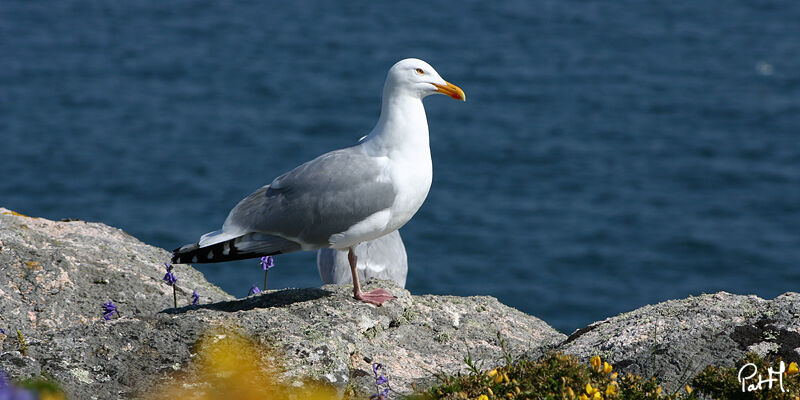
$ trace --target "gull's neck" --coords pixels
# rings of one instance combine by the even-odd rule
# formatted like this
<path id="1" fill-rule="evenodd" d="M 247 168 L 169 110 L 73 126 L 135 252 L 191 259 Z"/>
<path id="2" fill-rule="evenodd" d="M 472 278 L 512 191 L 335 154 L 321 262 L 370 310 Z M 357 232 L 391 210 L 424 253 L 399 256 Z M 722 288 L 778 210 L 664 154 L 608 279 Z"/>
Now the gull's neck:
<path id="1" fill-rule="evenodd" d="M 381 113 L 377 124 L 362 143 L 369 154 L 377 156 L 387 156 L 391 158 L 395 156 L 402 156 L 414 154 L 418 155 L 430 154 L 429 141 L 429 134 L 426 116 L 422 100 L 417 96 L 392 90 L 388 87 L 383 94 Z"/>

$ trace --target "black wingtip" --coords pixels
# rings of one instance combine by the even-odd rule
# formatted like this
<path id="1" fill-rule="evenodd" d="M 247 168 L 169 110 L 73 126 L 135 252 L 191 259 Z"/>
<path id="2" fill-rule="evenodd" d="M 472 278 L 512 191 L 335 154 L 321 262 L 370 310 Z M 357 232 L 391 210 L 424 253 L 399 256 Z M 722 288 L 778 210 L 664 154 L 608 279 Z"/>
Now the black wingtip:
<path id="1" fill-rule="evenodd" d="M 284 249 L 269 251 L 264 251 L 264 249 L 258 249 L 247 251 L 240 251 L 237 245 L 237 238 L 226 241 L 201 248 L 198 243 L 188 244 L 174 250 L 171 259 L 173 264 L 195 264 L 223 262 L 255 258 L 263 256 L 285 253 Z M 290 251 L 300 250 L 300 246 L 293 242 L 281 238 L 285 242 L 291 244 Z"/>
<path id="2" fill-rule="evenodd" d="M 172 252 L 171 263 L 176 264 L 185 264 L 190 259 L 189 257 L 199 249 L 199 243 L 194 243 L 192 244 L 188 244 L 175 249 Z M 185 255 L 187 257 L 181 257 Z"/>

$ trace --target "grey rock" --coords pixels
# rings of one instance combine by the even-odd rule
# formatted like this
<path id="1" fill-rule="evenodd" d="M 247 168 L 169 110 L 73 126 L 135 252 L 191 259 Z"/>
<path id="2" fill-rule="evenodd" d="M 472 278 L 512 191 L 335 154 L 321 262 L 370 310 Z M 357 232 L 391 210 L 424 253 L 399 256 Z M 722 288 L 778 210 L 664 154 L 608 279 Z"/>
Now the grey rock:
<path id="1" fill-rule="evenodd" d="M 19 375 L 28 377 L 41 375 L 41 366 L 36 359 L 23 355 L 18 351 L 11 351 L 0 354 L 0 365 L 8 365 L 13 366 L 13 368 Z"/>
<path id="2" fill-rule="evenodd" d="M 162 279 L 165 273 L 164 262 L 169 260 L 170 254 L 164 250 L 147 245 L 118 229 L 102 224 L 79 221 L 59 222 L 15 215 L 9 210 L 0 207 L 0 325 L 13 339 L 18 328 L 26 336 L 35 337 L 34 333 L 49 329 L 64 329 L 74 326 L 85 325 L 102 318 L 101 305 L 109 300 L 115 302 L 123 316 L 152 315 L 172 305 L 172 289 Z M 206 300 L 215 301 L 227 300 L 234 298 L 206 280 L 200 272 L 191 268 L 178 267 L 175 273 L 179 278 L 177 289 L 179 304 L 189 304 L 192 291 L 196 289 Z"/>
<path id="3" fill-rule="evenodd" d="M 352 300 L 352 288 L 340 285 L 325 285 L 320 288 L 271 291 L 242 300 L 215 304 L 198 309 L 186 308 L 185 313 L 208 319 L 218 316 L 222 310 L 248 332 L 269 341 L 284 353 L 298 355 L 304 362 L 298 363 L 288 376 L 317 377 L 342 389 L 349 386 L 364 395 L 375 386 L 371 363 L 382 363 L 394 390 L 404 394 L 412 391 L 412 386 L 424 387 L 436 382 L 432 372 L 458 373 L 468 371 L 463 359 L 469 354 L 487 365 L 498 365 L 503 358 L 502 341 L 512 356 L 518 357 L 529 349 L 552 346 L 565 338 L 542 321 L 503 305 L 491 297 L 413 296 L 390 281 L 369 280 L 365 285 L 368 289 L 381 284 L 398 297 L 379 308 Z"/>
<path id="4" fill-rule="evenodd" d="M 146 245 L 118 229 L 101 224 L 78 221 L 57 222 L 20 216 L 0 207 L 0 328 L 11 334 L 0 342 L 0 367 L 16 380 L 45 373 L 62 383 L 70 398 L 116 399 L 134 397 L 156 387 L 175 372 L 191 365 L 193 346 L 201 336 L 220 327 L 241 330 L 257 342 L 270 345 L 286 357 L 281 379 L 290 384 L 309 378 L 334 385 L 342 394 L 349 390 L 357 396 L 368 395 L 375 386 L 371 363 L 382 362 L 393 389 L 402 394 L 435 383 L 434 373 L 467 372 L 463 359 L 469 354 L 488 368 L 501 363 L 505 349 L 515 358 L 531 352 L 539 354 L 563 341 L 566 337 L 538 319 L 501 304 L 493 297 L 413 296 L 390 281 L 365 281 L 366 289 L 380 285 L 398 296 L 380 308 L 353 300 L 350 286 L 328 285 L 318 288 L 275 290 L 238 300 L 206 281 L 201 273 L 186 265 L 176 265 L 179 307 L 172 308 L 172 290 L 162 279 L 165 272 L 162 263 L 170 257 L 166 251 Z M 119 308 L 122 317 L 103 320 L 100 306 L 111 299 Z M 20 328 L 27 343 L 25 356 L 21 354 L 15 331 Z M 199 306 L 189 306 L 189 296 L 194 288 L 203 296 Z"/>
<path id="5" fill-rule="evenodd" d="M 778 355 L 788 362 L 793 361 L 800 362 L 800 293 L 786 293 L 770 301 L 755 297 L 720 292 L 679 300 L 673 300 L 645 307 L 591 324 L 574 332 L 557 350 L 586 360 L 597 354 L 623 371 L 658 377 L 669 390 L 680 387 L 708 365 L 731 367 L 748 352 L 753 351 L 762 355 Z"/>

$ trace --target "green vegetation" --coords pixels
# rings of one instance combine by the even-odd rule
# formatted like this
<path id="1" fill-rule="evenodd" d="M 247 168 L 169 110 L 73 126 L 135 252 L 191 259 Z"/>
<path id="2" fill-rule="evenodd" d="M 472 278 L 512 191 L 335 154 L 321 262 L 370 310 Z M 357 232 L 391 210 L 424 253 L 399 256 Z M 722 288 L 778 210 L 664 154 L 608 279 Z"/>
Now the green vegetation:
<path id="1" fill-rule="evenodd" d="M 474 399 L 481 400 L 504 399 L 554 399 L 597 400 L 608 399 L 641 400 L 649 399 L 660 400 L 686 399 L 690 400 L 702 398 L 727 399 L 800 400 L 800 380 L 796 363 L 785 364 L 786 370 L 782 377 L 784 393 L 775 381 L 773 389 L 768 389 L 766 382 L 760 390 L 743 393 L 741 384 L 738 380 L 739 369 L 747 363 L 753 363 L 763 378 L 767 378 L 768 368 L 779 369 L 780 360 L 767 360 L 751 353 L 732 368 L 708 367 L 685 385 L 672 392 L 667 392 L 654 377 L 648 379 L 632 374 L 623 375 L 613 371 L 613 367 L 596 356 L 592 358 L 590 364 L 581 363 L 575 357 L 556 354 L 550 354 L 537 361 L 522 360 L 512 363 L 508 358 L 505 366 L 483 372 L 473 364 L 469 356 L 464 360 L 471 370 L 470 374 L 453 376 L 439 375 L 440 384 L 410 397 L 416 400 L 443 399 Z M 758 384 L 757 376 L 749 380 L 747 384 Z M 747 376 L 756 369 L 749 369 Z"/>
<path id="2" fill-rule="evenodd" d="M 19 345 L 19 350 L 22 355 L 25 356 L 27 355 L 27 344 L 24 338 L 22 331 L 18 329 L 17 332 L 17 337 Z"/>
<path id="3" fill-rule="evenodd" d="M 20 381 L 17 386 L 37 394 L 39 400 L 64 400 L 65 396 L 64 391 L 56 380 L 44 374 L 40 376 Z"/>
<path id="4" fill-rule="evenodd" d="M 763 380 L 769 378 L 768 372 L 770 367 L 775 371 L 779 370 L 780 359 L 770 361 L 755 354 L 750 353 L 733 368 L 727 368 L 707 367 L 693 379 L 692 385 L 698 393 L 708 395 L 714 398 L 735 400 L 742 399 L 777 400 L 800 400 L 800 377 L 798 373 L 798 365 L 794 362 L 785 365 L 785 372 L 782 376 L 783 389 L 787 392 L 782 392 L 777 381 L 773 383 L 773 387 L 769 389 L 766 382 L 762 384 L 761 389 L 748 392 L 742 392 L 742 385 L 738 379 L 740 369 L 748 363 L 752 364 L 756 367 L 748 367 L 743 370 L 742 376 L 747 377 L 757 371 Z M 758 375 L 745 381 L 746 385 L 757 385 L 759 381 Z"/>

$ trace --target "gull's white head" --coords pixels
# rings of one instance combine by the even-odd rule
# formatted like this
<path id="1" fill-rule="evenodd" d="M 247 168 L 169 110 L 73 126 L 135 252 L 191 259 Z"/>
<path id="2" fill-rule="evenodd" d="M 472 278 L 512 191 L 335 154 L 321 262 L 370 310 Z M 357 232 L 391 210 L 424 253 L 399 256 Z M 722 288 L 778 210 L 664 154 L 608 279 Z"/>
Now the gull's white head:
<path id="1" fill-rule="evenodd" d="M 384 93 L 403 93 L 421 99 L 429 95 L 438 93 L 447 95 L 455 99 L 465 101 L 465 93 L 457 86 L 446 81 L 438 74 L 434 68 L 427 63 L 421 60 L 413 58 L 409 58 L 400 61 L 392 66 L 388 73 L 384 89 Z"/>

